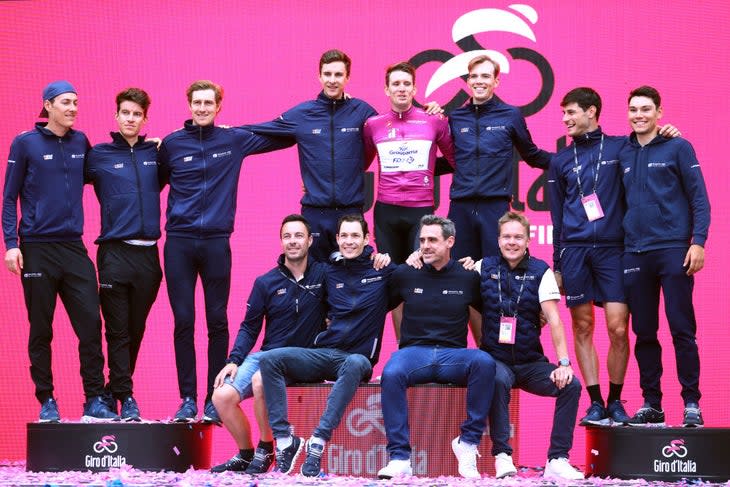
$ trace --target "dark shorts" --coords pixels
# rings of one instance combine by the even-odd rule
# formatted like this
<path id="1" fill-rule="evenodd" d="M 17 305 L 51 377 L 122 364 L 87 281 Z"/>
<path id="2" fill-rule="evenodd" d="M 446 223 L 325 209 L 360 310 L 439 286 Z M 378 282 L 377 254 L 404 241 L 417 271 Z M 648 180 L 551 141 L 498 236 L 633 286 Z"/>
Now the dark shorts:
<path id="1" fill-rule="evenodd" d="M 560 260 L 561 271 L 567 306 L 572 307 L 591 302 L 599 306 L 607 302 L 626 303 L 623 288 L 622 261 L 623 249 L 618 247 L 565 247 L 562 252 Z"/>

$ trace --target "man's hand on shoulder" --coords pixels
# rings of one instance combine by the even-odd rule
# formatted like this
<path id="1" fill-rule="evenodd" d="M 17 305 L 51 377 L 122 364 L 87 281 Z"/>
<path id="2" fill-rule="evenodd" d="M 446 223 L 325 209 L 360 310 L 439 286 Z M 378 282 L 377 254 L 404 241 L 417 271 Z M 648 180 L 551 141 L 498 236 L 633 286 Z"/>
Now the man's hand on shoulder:
<path id="1" fill-rule="evenodd" d="M 405 262 L 408 265 L 416 269 L 420 269 L 423 267 L 422 254 L 420 250 L 416 250 L 409 255 Z"/>
<path id="2" fill-rule="evenodd" d="M 471 271 L 476 269 L 476 263 L 469 255 L 458 260 L 459 263 L 461 263 L 465 270 Z"/>
<path id="3" fill-rule="evenodd" d="M 435 101 L 432 101 L 425 104 L 424 107 L 425 112 L 430 115 L 440 115 L 444 113 L 444 109 L 441 107 L 439 103 Z"/>
<path id="4" fill-rule="evenodd" d="M 665 124 L 664 126 L 660 127 L 659 134 L 665 137 L 670 138 L 675 138 L 681 136 L 681 132 L 677 128 L 670 124 Z"/>
<path id="5" fill-rule="evenodd" d="M 386 267 L 390 264 L 392 260 L 388 253 L 380 254 L 382 253 L 375 253 L 370 255 L 373 262 L 373 268 L 376 270 L 380 270 Z"/>

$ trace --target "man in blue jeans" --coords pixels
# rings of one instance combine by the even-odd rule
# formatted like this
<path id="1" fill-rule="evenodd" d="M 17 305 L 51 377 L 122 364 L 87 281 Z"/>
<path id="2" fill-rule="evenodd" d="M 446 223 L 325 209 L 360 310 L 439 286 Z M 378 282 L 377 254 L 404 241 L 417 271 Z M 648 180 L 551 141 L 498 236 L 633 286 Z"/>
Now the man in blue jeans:
<path id="1" fill-rule="evenodd" d="M 571 466 L 568 459 L 572 445 L 581 387 L 571 367 L 563 324 L 556 306 L 561 297 L 553 272 L 545 262 L 530 255 L 528 251 L 529 239 L 529 222 L 523 215 L 509 211 L 498 220 L 500 256 L 488 257 L 476 263 L 481 276 L 481 292 L 483 303 L 481 349 L 487 351 L 496 361 L 495 390 L 489 415 L 490 434 L 497 478 L 517 474 L 511 457 L 512 449 L 509 444 L 509 405 L 511 388 L 518 388 L 540 396 L 556 397 L 556 403 L 544 477 L 573 480 L 584 479 L 583 474 Z M 540 339 L 540 314 L 542 310 L 547 320 L 558 361 L 557 365 L 550 362 L 544 354 Z"/>
<path id="2" fill-rule="evenodd" d="M 467 349 L 467 335 L 470 306 L 479 312 L 482 308 L 478 274 L 465 269 L 450 256 L 455 240 L 455 229 L 452 221 L 435 215 L 424 215 L 420 221 L 420 251 L 424 266 L 418 269 L 405 264 L 398 267 L 391 278 L 389 288 L 390 306 L 404 303 L 399 350 L 392 355 L 383 371 L 381 396 L 384 424 L 388 441 L 389 463 L 378 472 L 378 477 L 388 479 L 396 476 L 411 475 L 407 388 L 414 385 L 433 382 L 459 384 L 467 387 L 467 417 L 461 427 L 461 434 L 452 441 L 452 448 L 458 460 L 458 471 L 464 478 L 481 478 L 476 466 L 477 447 L 483 434 L 494 388 L 495 363 L 489 354 L 477 349 Z"/>
<path id="3" fill-rule="evenodd" d="M 304 476 L 319 476 L 321 457 L 334 429 L 339 425 L 344 411 L 354 395 L 360 382 L 369 380 L 379 355 L 387 306 L 387 282 L 395 267 L 391 264 L 379 270 L 374 269 L 370 259 L 374 249 L 368 245 L 369 235 L 367 223 L 361 215 L 346 215 L 339 220 L 336 237 L 340 253 L 330 265 L 325 275 L 329 323 L 327 329 L 317 335 L 312 348 L 287 347 L 269 351 L 261 356 L 260 367 L 270 424 L 276 444 L 276 471 L 287 474 L 293 469 L 304 443 L 302 438 L 292 436 L 288 420 L 286 383 L 313 383 L 329 380 L 334 382 L 319 424 L 306 444 L 307 457 L 300 471 Z"/>

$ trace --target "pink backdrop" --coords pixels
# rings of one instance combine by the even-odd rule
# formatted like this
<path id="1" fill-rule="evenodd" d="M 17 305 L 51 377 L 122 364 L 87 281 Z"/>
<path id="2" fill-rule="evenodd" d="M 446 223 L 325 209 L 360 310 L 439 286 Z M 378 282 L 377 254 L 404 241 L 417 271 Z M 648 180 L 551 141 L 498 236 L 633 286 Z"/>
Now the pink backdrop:
<path id="1" fill-rule="evenodd" d="M 113 96 L 129 85 L 145 88 L 153 97 L 147 132 L 160 137 L 179 127 L 188 115 L 184 90 L 194 79 L 209 78 L 225 86 L 226 94 L 219 122 L 232 125 L 266 120 L 318 92 L 317 61 L 322 51 L 336 47 L 348 52 L 354 61 L 349 93 L 367 100 L 379 111 L 387 108 L 381 80 L 385 66 L 430 50 L 440 50 L 441 59 L 419 67 L 419 100 L 424 101 L 427 84 L 443 61 L 475 46 L 459 47 L 452 38 L 452 27 L 461 16 L 469 14 L 462 28 L 471 30 L 478 45 L 503 53 L 511 64 L 497 92 L 507 102 L 522 106 L 536 98 L 544 81 L 533 63 L 517 59 L 517 47 L 540 53 L 554 75 L 554 90 L 542 108 L 527 119 L 536 143 L 553 151 L 564 130 L 560 122 L 560 97 L 574 86 L 589 85 L 604 97 L 603 128 L 610 134 L 627 133 L 626 98 L 629 90 L 644 83 L 654 84 L 663 95 L 665 117 L 693 143 L 704 170 L 712 203 L 713 220 L 704 269 L 697 279 L 695 297 L 699 323 L 698 340 L 702 353 L 702 407 L 709 426 L 730 426 L 729 392 L 723 355 L 730 344 L 727 333 L 727 254 L 728 178 L 723 158 L 728 139 L 728 102 L 722 91 L 730 78 L 730 32 L 726 24 L 730 9 L 725 1 L 628 2 L 531 1 L 532 12 L 503 0 L 422 1 L 418 2 L 310 2 L 276 1 L 260 3 L 224 1 L 211 4 L 189 1 L 172 4 L 141 2 L 0 2 L 0 84 L 4 89 L 6 114 L 0 128 L 0 146 L 4 152 L 17 132 L 31 128 L 41 104 L 41 90 L 48 81 L 66 78 L 79 90 L 80 114 L 76 125 L 95 143 L 104 141 L 115 127 Z M 233 337 L 243 314 L 253 278 L 270 268 L 279 252 L 277 233 L 281 216 L 297 211 L 301 190 L 295 149 L 249 158 L 243 166 L 236 231 L 232 238 L 234 283 L 228 310 Z M 24 458 L 25 422 L 37 420 L 38 406 L 33 396 L 26 351 L 27 324 L 20 280 L 4 270 L 0 274 L 1 338 L 5 364 L 0 375 L 0 459 Z M 179 404 L 172 348 L 172 320 L 164 285 L 152 311 L 135 378 L 135 393 L 146 418 L 165 418 L 173 414 Z M 56 392 L 63 418 L 77 419 L 81 414 L 81 391 L 75 340 L 61 305 L 55 320 L 54 365 Z M 528 465 L 543 464 L 548 441 L 553 401 L 523 396 L 521 462 Z M 668 422 L 681 421 L 681 407 L 671 344 L 664 320 L 661 340 L 666 344 L 664 392 Z M 551 220 L 542 205 L 543 193 L 539 183 L 533 190 L 533 204 L 526 209 L 536 228 L 532 252 L 549 261 L 552 248 L 544 238 Z M 85 241 L 93 258 L 99 228 L 98 207 L 92 189 L 87 187 Z M 204 397 L 206 340 L 199 292 L 197 336 L 200 396 Z M 624 389 L 630 413 L 641 404 L 636 365 L 632 357 Z M 456 78 L 427 96 L 446 105 L 464 85 Z M 215 431 L 214 462 L 229 457 L 234 445 L 223 430 Z M 521 164 L 518 201 L 524 202 L 539 173 Z M 576 463 L 584 463 L 584 432 L 577 428 L 573 456 Z M 378 375 L 394 346 L 389 322 Z M 601 357 L 605 357 L 607 340 L 601 316 L 596 335 Z M 442 179 L 440 215 L 447 212 L 449 177 Z M 485 8 L 498 9 L 470 23 Z M 555 357 L 546 332 L 546 351 Z M 589 404 L 584 393 L 581 411 Z"/>

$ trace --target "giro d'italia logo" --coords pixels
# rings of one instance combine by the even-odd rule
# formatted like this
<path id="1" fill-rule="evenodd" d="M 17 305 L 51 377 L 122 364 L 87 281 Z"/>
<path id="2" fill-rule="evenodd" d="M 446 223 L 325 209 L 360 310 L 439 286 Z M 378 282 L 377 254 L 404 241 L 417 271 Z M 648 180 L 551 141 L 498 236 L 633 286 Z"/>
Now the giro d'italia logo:
<path id="1" fill-rule="evenodd" d="M 533 45 L 538 41 L 532 28 L 538 21 L 538 12 L 527 4 L 512 4 L 507 9 L 487 8 L 471 11 L 458 18 L 454 23 L 452 29 L 452 39 L 463 52 L 456 54 L 441 49 L 428 49 L 413 56 L 409 61 L 417 68 L 429 62 L 438 62 L 442 63 L 429 80 L 425 92 L 426 99 L 437 89 L 452 80 L 459 78 L 466 80 L 468 73 L 467 67 L 470 60 L 479 55 L 486 54 L 499 63 L 501 74 L 519 70 L 519 62 L 528 62 L 535 66 L 539 72 L 541 80 L 541 86 L 535 90 L 534 99 L 519 107 L 525 117 L 533 115 L 546 106 L 554 90 L 554 73 L 546 58 L 532 48 L 517 46 L 507 49 L 507 54 L 482 46 L 475 38 L 475 34 L 487 34 L 486 39 L 502 34 L 519 35 Z M 462 105 L 470 96 L 462 88 L 443 108 L 448 112 Z"/>
<path id="2" fill-rule="evenodd" d="M 84 463 L 86 468 L 103 469 L 107 469 L 111 467 L 120 467 L 127 464 L 126 457 L 117 453 L 119 448 L 115 435 L 104 435 L 97 441 L 92 444 L 93 454 L 87 454 L 84 458 Z"/>

